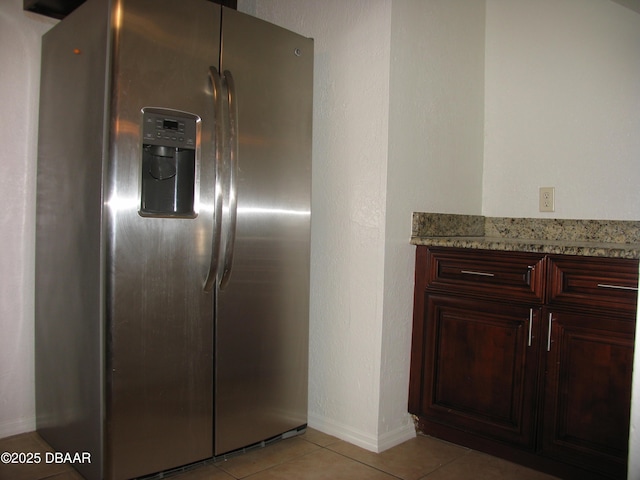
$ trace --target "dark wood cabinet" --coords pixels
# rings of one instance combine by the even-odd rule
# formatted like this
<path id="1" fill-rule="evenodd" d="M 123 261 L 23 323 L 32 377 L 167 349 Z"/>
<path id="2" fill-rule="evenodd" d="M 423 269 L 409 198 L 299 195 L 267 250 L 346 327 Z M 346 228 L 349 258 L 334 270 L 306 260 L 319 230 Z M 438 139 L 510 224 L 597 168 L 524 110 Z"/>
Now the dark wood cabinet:
<path id="1" fill-rule="evenodd" d="M 631 390 L 638 280 L 638 262 L 624 259 L 590 258 L 550 256 L 548 260 L 549 265 L 547 306 L 545 313 L 547 343 L 545 351 L 543 422 L 541 432 L 541 454 L 585 467 L 604 476 L 615 478 L 625 478 L 627 461 L 631 400 Z"/>
<path id="2" fill-rule="evenodd" d="M 625 478 L 628 451 L 634 336 L 634 323 L 609 314 L 595 315 L 570 313 L 558 310 L 548 312 L 548 323 L 551 333 L 545 353 L 544 397 L 541 451 L 543 455 L 584 467 L 611 478 Z"/>
<path id="3" fill-rule="evenodd" d="M 416 256 L 416 279 L 409 407 L 423 432 L 494 454 L 567 478 L 625 478 L 626 471 L 638 273 L 638 260 L 630 260 L 418 246 Z"/>
<path id="4" fill-rule="evenodd" d="M 538 329 L 540 310 L 495 302 L 433 294 L 426 297 L 426 315 L 428 319 L 424 342 L 423 378 L 431 380 L 422 382 L 419 398 L 420 404 L 417 409 L 423 417 L 467 431 L 474 431 L 499 441 L 504 441 L 532 448 L 534 444 L 535 420 L 533 413 L 533 401 L 535 396 L 537 361 L 537 338 L 533 338 L 533 331 Z"/>
<path id="5" fill-rule="evenodd" d="M 23 10 L 32 12 L 58 19 L 63 19 L 73 11 L 87 0 L 23 0 Z M 230 8 L 237 9 L 237 0 L 210 0 L 210 1 Z"/>

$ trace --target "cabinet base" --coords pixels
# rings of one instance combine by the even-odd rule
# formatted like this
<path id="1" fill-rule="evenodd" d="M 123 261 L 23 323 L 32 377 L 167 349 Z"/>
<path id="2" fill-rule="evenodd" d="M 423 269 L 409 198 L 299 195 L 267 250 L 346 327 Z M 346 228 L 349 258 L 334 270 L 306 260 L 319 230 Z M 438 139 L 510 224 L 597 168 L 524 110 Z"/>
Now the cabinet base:
<path id="1" fill-rule="evenodd" d="M 618 477 L 603 475 L 545 457 L 535 452 L 524 451 L 502 443 L 432 421 L 423 417 L 416 417 L 416 428 L 421 433 L 485 453 L 525 466 L 529 468 L 568 480 L 592 480 L 615 479 Z"/>

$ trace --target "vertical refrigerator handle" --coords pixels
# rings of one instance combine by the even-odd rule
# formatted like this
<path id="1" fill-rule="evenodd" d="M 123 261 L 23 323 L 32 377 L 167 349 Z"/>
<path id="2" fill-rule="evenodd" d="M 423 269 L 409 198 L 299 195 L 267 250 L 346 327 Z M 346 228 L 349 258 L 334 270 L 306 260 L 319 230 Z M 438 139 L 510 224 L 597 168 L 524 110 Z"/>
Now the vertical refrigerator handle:
<path id="1" fill-rule="evenodd" d="M 230 166 L 228 180 L 228 211 L 229 219 L 225 234 L 225 244 L 223 262 L 223 269 L 220 281 L 220 289 L 224 289 L 229 281 L 233 260 L 235 245 L 235 238 L 237 222 L 237 186 L 238 164 L 238 107 L 235 84 L 233 77 L 230 71 L 224 70 L 224 82 L 226 83 L 228 111 L 228 120 L 227 131 L 229 143 L 229 160 Z"/>
<path id="2" fill-rule="evenodd" d="M 218 72 L 214 67 L 210 67 L 209 72 L 209 79 L 211 83 L 212 89 L 214 108 L 214 132 L 215 154 L 214 162 L 215 166 L 213 223 L 214 223 L 212 235 L 211 255 L 208 273 L 203 287 L 206 292 L 212 291 L 217 275 L 220 252 L 222 228 L 223 187 L 222 170 L 223 158 L 224 154 L 223 147 L 223 140 L 226 135 L 225 129 L 226 123 L 223 119 L 224 117 L 224 108 L 222 96 L 222 81 Z"/>

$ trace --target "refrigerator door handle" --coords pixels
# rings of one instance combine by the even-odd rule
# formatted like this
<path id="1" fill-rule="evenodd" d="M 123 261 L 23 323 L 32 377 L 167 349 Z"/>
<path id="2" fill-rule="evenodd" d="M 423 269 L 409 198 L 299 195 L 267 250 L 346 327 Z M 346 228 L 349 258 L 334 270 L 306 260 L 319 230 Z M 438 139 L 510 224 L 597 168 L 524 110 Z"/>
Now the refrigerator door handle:
<path id="1" fill-rule="evenodd" d="M 228 206 L 229 224 L 227 225 L 224 252 L 223 269 L 220 281 L 220 289 L 224 289 L 228 283 L 230 278 L 233 260 L 235 245 L 235 238 L 237 222 L 237 203 L 238 149 L 238 107 L 235 84 L 233 77 L 230 71 L 224 70 L 224 77 L 226 85 L 228 105 L 228 118 L 227 132 L 230 150 L 230 164 L 228 182 Z"/>
<path id="2" fill-rule="evenodd" d="M 209 67 L 209 77 L 212 87 L 213 100 L 215 113 L 214 118 L 215 164 L 214 197 L 214 208 L 213 219 L 214 225 L 212 235 L 211 255 L 209 267 L 206 279 L 203 287 L 204 291 L 209 292 L 213 289 L 217 277 L 222 231 L 223 189 L 222 168 L 224 152 L 223 140 L 226 135 L 226 122 L 223 121 L 224 113 L 222 94 L 222 81 L 220 75 L 215 67 Z"/>

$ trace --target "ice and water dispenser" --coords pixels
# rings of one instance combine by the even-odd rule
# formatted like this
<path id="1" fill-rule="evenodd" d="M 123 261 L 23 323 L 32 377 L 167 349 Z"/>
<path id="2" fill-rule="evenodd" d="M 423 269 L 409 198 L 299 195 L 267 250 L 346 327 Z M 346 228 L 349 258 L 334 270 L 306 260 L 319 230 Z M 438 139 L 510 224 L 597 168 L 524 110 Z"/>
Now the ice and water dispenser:
<path id="1" fill-rule="evenodd" d="M 194 206 L 195 188 L 195 167 L 196 137 L 198 117 L 189 113 L 155 108 L 144 108 L 143 112 L 142 169 L 142 180 L 140 212 L 141 216 L 176 217 L 194 218 L 195 214 Z"/>

